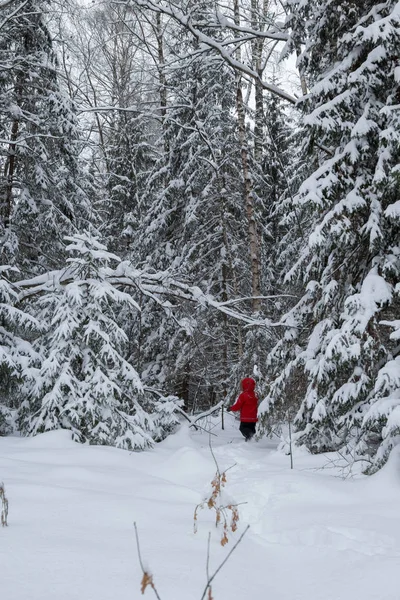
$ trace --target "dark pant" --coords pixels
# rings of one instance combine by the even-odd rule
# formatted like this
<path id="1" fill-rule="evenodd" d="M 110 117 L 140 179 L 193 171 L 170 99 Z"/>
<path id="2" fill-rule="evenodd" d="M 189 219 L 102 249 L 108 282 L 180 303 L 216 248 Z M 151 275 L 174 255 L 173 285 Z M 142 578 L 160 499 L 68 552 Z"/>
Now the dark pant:
<path id="1" fill-rule="evenodd" d="M 241 422 L 240 425 L 239 429 L 242 434 L 245 438 L 246 441 L 250 440 L 255 434 L 256 428 L 256 423 L 254 422 Z"/>

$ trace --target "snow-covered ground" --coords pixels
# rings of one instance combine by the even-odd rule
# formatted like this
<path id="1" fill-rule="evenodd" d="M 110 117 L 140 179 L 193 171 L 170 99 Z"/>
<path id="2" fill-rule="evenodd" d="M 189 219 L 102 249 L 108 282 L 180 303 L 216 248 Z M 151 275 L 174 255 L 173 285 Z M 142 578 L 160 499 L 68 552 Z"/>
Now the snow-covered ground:
<path id="1" fill-rule="evenodd" d="M 141 598 L 140 583 L 142 575 L 138 561 L 133 522 L 137 523 L 143 560 L 151 569 L 161 600 L 200 600 L 205 586 L 208 531 L 212 532 L 210 552 L 210 572 L 222 561 L 247 524 L 251 527 L 215 581 L 212 598 L 222 600 L 399 600 L 400 544 L 400 455 L 396 453 L 385 468 L 375 476 L 339 478 L 340 470 L 332 467 L 333 455 L 313 457 L 299 450 L 295 456 L 295 469 L 291 471 L 288 457 L 277 452 L 270 441 L 244 443 L 232 417 L 225 432 L 214 426 L 212 441 L 215 455 L 221 470 L 230 467 L 224 493 L 240 506 L 240 526 L 224 548 L 219 544 L 221 532 L 215 529 L 212 510 L 200 510 L 197 533 L 193 534 L 193 511 L 209 490 L 215 469 L 207 434 L 189 432 L 186 425 L 151 452 L 137 453 L 73 443 L 68 432 L 58 431 L 27 439 L 12 437 L 0 438 L 0 481 L 4 481 L 9 501 L 9 527 L 0 529 L 0 596 L 2 600 L 120 600 Z M 155 597 L 149 587 L 144 597 Z"/>

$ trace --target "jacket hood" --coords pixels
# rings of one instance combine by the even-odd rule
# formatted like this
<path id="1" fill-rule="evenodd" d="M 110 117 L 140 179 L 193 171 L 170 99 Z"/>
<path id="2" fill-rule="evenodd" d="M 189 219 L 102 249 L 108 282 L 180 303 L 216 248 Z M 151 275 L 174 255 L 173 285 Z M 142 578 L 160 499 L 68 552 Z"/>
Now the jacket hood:
<path id="1" fill-rule="evenodd" d="M 254 392 L 256 384 L 255 380 L 251 378 L 244 378 L 241 382 L 241 386 L 243 391 L 246 392 Z"/>

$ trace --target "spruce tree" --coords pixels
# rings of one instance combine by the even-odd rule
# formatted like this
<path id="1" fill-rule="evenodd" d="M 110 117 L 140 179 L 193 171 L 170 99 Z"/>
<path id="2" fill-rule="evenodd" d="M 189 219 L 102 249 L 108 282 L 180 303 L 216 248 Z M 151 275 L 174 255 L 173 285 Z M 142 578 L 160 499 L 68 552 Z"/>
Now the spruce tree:
<path id="1" fill-rule="evenodd" d="M 1 383 L 0 390 L 0 435 L 7 433 L 13 428 L 15 420 L 14 416 L 19 406 L 19 399 L 24 382 L 28 380 L 30 373 L 30 368 L 35 365 L 38 358 L 29 340 L 33 333 L 37 333 L 38 325 L 37 320 L 18 307 L 18 289 L 12 284 L 10 276 L 16 269 L 6 265 L 0 265 L 0 379 Z"/>
<path id="2" fill-rule="evenodd" d="M 9 260 L 28 270 L 30 274 L 57 267 L 57 258 L 63 247 L 62 237 L 89 216 L 89 207 L 77 161 L 80 149 L 76 119 L 71 102 L 59 81 L 57 71 L 57 59 L 45 14 L 52 8 L 50 0 L 27 0 L 17 10 L 13 3 L 8 3 L 2 10 L 2 27 L 0 31 L 0 60 L 2 67 L 0 78 L 0 160 L 3 176 L 0 186 L 0 233 L 4 250 L 8 252 Z"/>
<path id="3" fill-rule="evenodd" d="M 310 85 L 310 93 L 303 102 L 304 124 L 308 132 L 303 149 L 319 160 L 318 168 L 301 186 L 295 202 L 298 208 L 309 212 L 310 237 L 293 270 L 300 274 L 306 288 L 305 294 L 285 318 L 293 348 L 297 347 L 297 355 L 279 376 L 280 392 L 284 393 L 288 381 L 296 376 L 301 383 L 302 401 L 296 420 L 298 439 L 316 452 L 348 447 L 357 456 L 369 460 L 375 469 L 384 462 L 399 433 L 397 414 L 398 382 L 395 366 L 398 359 L 396 314 L 399 308 L 399 178 L 398 173 L 400 128 L 398 107 L 399 83 L 397 60 L 400 37 L 398 3 L 391 1 L 381 3 L 315 2 L 292 2 L 293 49 L 302 40 L 306 44 L 300 58 L 300 65 Z"/>
<path id="4" fill-rule="evenodd" d="M 163 438 L 177 422 L 172 401 L 152 397 L 146 394 L 137 371 L 126 359 L 127 335 L 118 324 L 118 312 L 127 307 L 131 312 L 139 308 L 133 297 L 113 287 L 107 280 L 112 264 L 120 260 L 94 237 L 85 232 L 66 239 L 70 242 L 66 249 L 70 256 L 67 267 L 68 283 L 60 284 L 56 277 L 45 295 L 38 300 L 39 318 L 47 328 L 35 343 L 42 358 L 40 366 L 31 371 L 32 381 L 29 391 L 20 411 L 21 431 L 29 435 L 60 428 L 72 430 L 75 440 L 97 444 L 112 445 L 127 449 L 142 449 Z"/>

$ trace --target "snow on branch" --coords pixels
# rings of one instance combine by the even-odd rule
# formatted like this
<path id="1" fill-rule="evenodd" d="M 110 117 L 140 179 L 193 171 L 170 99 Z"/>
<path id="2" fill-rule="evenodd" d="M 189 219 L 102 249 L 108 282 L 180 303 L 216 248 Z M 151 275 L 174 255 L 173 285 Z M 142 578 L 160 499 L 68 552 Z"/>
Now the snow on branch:
<path id="1" fill-rule="evenodd" d="M 2 0 L 4 1 L 0 2 L 0 9 L 6 8 L 8 6 L 14 3 L 16 1 L 14 0 Z M 27 2 L 22 3 L 25 4 L 27 4 Z"/>
<path id="2" fill-rule="evenodd" d="M 211 308 L 219 311 L 236 320 L 240 321 L 248 326 L 275 327 L 287 327 L 286 322 L 273 322 L 268 319 L 255 317 L 232 307 L 225 302 L 219 302 L 212 295 L 204 293 L 198 286 L 193 286 L 180 282 L 167 271 L 152 273 L 140 270 L 132 266 L 130 262 L 124 261 L 118 264 L 115 269 L 104 267 L 102 271 L 105 281 L 113 286 L 131 288 L 151 298 L 159 304 L 172 316 L 173 307 L 170 302 L 163 301 L 162 297 L 174 297 L 178 300 L 193 302 L 198 304 L 205 308 Z M 30 279 L 20 281 L 15 284 L 20 290 L 20 301 L 24 300 L 31 296 L 44 293 L 69 284 L 77 277 L 76 266 L 71 267 L 57 271 L 52 271 Z"/>
<path id="3" fill-rule="evenodd" d="M 193 424 L 197 423 L 197 421 L 212 415 L 216 412 L 220 410 L 224 404 L 224 402 L 222 399 L 219 403 L 207 410 L 201 413 L 197 414 L 193 420 Z"/>
<path id="4" fill-rule="evenodd" d="M 25 1 L 18 5 L 12 13 L 8 14 L 6 18 L 1 22 L 0 23 L 0 31 L 4 26 L 8 21 L 9 21 L 28 4 L 28 0 L 25 0 Z M 9 6 L 15 2 L 15 0 L 2 0 L 4 1 L 0 3 L 0 10 L 5 8 Z"/>
<path id="5" fill-rule="evenodd" d="M 167 271 L 159 273 L 147 273 L 131 267 L 129 262 L 121 262 L 115 271 L 115 275 L 111 277 L 110 282 L 116 284 L 132 285 L 138 288 L 144 295 L 169 296 L 173 296 L 180 299 L 195 302 L 204 307 L 212 308 L 225 314 L 250 326 L 277 327 L 284 326 L 284 323 L 274 323 L 267 319 L 262 319 L 254 317 L 245 313 L 229 307 L 226 303 L 217 301 L 214 297 L 209 294 L 204 293 L 198 286 L 192 286 L 180 282 L 170 275 Z"/>
<path id="6" fill-rule="evenodd" d="M 236 58 L 237 46 L 243 43 L 243 38 L 232 37 L 218 40 L 205 33 L 192 19 L 191 14 L 185 14 L 170 2 L 150 0 L 126 0 L 114 3 L 123 5 L 130 4 L 162 14 L 172 19 L 185 29 L 189 31 L 198 42 L 205 52 L 212 50 L 216 51 L 223 59 L 229 65 L 234 69 L 260 82 L 264 89 L 278 96 L 292 104 L 297 104 L 297 99 L 275 85 L 263 81 L 257 71 Z M 259 31 L 237 25 L 227 18 L 219 14 L 216 18 L 216 22 L 211 27 L 217 24 L 219 33 L 223 30 L 233 31 L 245 35 L 246 40 L 261 38 L 277 41 L 287 41 L 288 36 L 275 28 L 267 31 Z M 204 22 L 200 26 L 204 28 Z"/>

